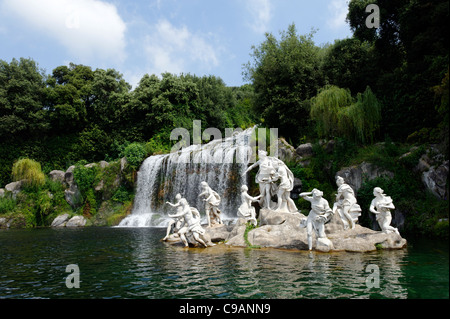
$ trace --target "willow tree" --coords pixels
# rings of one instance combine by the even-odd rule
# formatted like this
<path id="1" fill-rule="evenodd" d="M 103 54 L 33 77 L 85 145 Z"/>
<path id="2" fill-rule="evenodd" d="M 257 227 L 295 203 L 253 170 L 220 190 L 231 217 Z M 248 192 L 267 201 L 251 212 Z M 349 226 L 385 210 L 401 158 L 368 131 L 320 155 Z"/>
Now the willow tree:
<path id="1" fill-rule="evenodd" d="M 311 109 L 310 113 L 311 119 L 315 121 L 318 135 L 323 138 L 332 138 L 336 136 L 341 136 L 364 143 L 373 141 L 373 137 L 381 119 L 380 112 L 380 104 L 368 86 L 363 94 L 358 93 L 355 99 L 353 99 L 349 90 L 333 86 L 324 86 L 319 92 L 311 101 Z"/>
<path id="2" fill-rule="evenodd" d="M 28 186 L 37 187 L 42 186 L 45 182 L 45 176 L 41 169 L 41 164 L 31 159 L 24 158 L 15 162 L 12 169 L 12 176 L 14 181 L 18 181 L 22 180 Z"/>

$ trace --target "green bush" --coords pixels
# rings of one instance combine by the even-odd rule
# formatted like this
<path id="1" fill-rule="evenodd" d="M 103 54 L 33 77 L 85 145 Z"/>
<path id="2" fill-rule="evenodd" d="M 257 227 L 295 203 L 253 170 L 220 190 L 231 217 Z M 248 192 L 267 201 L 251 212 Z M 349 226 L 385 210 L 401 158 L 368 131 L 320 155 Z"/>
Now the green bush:
<path id="1" fill-rule="evenodd" d="M 126 147 L 123 153 L 123 155 L 127 160 L 128 164 L 133 170 L 137 170 L 141 164 L 144 159 L 145 159 L 146 153 L 145 147 L 140 143 L 135 142 L 131 144 Z"/>
<path id="2" fill-rule="evenodd" d="M 25 185 L 31 187 L 38 187 L 42 186 L 45 182 L 45 176 L 41 169 L 41 165 L 37 162 L 31 159 L 24 158 L 15 162 L 12 169 L 12 174 L 14 181 L 24 180 Z"/>
<path id="3" fill-rule="evenodd" d="M 17 201 L 11 198 L 3 197 L 1 198 L 0 199 L 0 215 L 4 214 L 9 213 L 15 210 L 16 206 L 17 206 L 16 202 Z"/>
<path id="4" fill-rule="evenodd" d="M 94 187 L 94 183 L 97 179 L 97 176 L 99 169 L 97 165 L 94 165 L 90 167 L 85 167 L 87 166 L 81 165 L 85 162 L 78 162 L 73 172 L 74 178 L 74 180 L 78 186 L 80 191 L 83 194 L 87 194 L 88 190 Z"/>
<path id="5" fill-rule="evenodd" d="M 125 186 L 124 187 L 123 185 L 119 187 L 115 193 L 112 198 L 113 201 L 118 202 L 124 203 L 130 200 L 131 195 L 130 193 Z"/>

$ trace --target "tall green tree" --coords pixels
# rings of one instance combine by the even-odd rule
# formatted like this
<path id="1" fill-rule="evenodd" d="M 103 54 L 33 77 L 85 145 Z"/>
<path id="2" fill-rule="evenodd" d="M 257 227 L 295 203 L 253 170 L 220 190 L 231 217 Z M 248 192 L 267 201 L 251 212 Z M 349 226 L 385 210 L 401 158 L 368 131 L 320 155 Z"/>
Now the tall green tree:
<path id="1" fill-rule="evenodd" d="M 0 139 L 4 141 L 16 138 L 27 138 L 35 136 L 42 136 L 49 128 L 48 111 L 44 108 L 43 99 L 45 84 L 45 76 L 34 60 L 21 58 L 20 60 L 14 59 L 9 63 L 0 59 Z"/>
<path id="2" fill-rule="evenodd" d="M 322 70 L 326 82 L 331 85 L 335 85 L 342 88 L 347 88 L 352 92 L 363 92 L 367 86 L 373 86 L 375 83 L 376 66 L 373 62 L 374 57 L 373 46 L 370 42 L 360 40 L 354 37 L 341 40 L 337 40 L 327 49 L 323 59 Z"/>
<path id="3" fill-rule="evenodd" d="M 445 28 L 446 22 L 449 18 L 449 2 L 445 0 L 399 0 L 395 1 L 387 0 L 351 0 L 349 4 L 349 12 L 347 18 L 355 37 L 362 41 L 368 41 L 374 45 L 374 56 L 373 63 L 376 68 L 377 72 L 373 74 L 375 80 L 372 88 L 383 105 L 383 118 L 390 120 L 384 123 L 384 132 L 395 139 L 404 140 L 412 133 L 429 131 L 428 140 L 432 142 L 436 135 L 432 128 L 437 126 L 442 120 L 436 112 L 434 94 L 432 88 L 440 83 L 448 69 L 449 35 Z M 380 29 L 369 29 L 365 24 L 365 20 L 369 14 L 364 11 L 368 4 L 376 4 L 380 9 Z"/>
<path id="4" fill-rule="evenodd" d="M 281 39 L 278 38 L 267 32 L 265 41 L 258 46 L 253 46 L 251 55 L 253 60 L 244 66 L 244 78 L 252 83 L 256 94 L 254 105 L 256 113 L 260 114 L 265 125 L 279 128 L 281 134 L 289 138 L 296 138 L 301 132 L 305 133 L 305 129 L 308 125 L 310 103 L 309 99 L 316 95 L 317 91 L 323 84 L 323 78 L 320 72 L 320 48 L 313 43 L 313 32 L 307 35 L 298 35 L 295 25 L 291 24 L 286 31 L 281 32 Z"/>

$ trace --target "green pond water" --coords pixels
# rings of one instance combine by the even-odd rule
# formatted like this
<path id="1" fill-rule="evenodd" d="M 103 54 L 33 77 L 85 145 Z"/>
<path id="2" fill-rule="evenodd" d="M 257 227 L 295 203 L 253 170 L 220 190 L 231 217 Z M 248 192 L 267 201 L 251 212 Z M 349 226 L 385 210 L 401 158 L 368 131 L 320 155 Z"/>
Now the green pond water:
<path id="1" fill-rule="evenodd" d="M 267 249 L 230 248 L 222 245 L 205 249 L 187 249 L 177 246 L 171 246 L 160 241 L 166 230 L 155 228 L 98 228 L 90 227 L 79 229 L 0 230 L 0 298 L 154 298 L 158 299 L 187 298 L 228 299 L 367 298 L 449 298 L 449 251 L 448 242 L 436 240 L 409 240 L 408 248 L 394 251 L 378 251 L 371 253 L 324 253 Z M 66 278 L 73 273 L 66 271 L 66 266 L 76 264 L 79 269 L 79 288 L 67 288 Z"/>

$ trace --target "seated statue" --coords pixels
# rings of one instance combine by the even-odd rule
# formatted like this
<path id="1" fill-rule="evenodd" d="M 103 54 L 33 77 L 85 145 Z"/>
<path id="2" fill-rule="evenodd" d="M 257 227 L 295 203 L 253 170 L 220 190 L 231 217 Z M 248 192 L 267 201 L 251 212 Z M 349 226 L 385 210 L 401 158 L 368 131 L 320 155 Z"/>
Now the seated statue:
<path id="1" fill-rule="evenodd" d="M 246 185 L 242 185 L 241 190 L 241 197 L 242 203 L 240 207 L 238 209 L 238 217 L 244 218 L 247 222 L 250 221 L 255 227 L 257 224 L 255 207 L 252 206 L 252 202 L 257 202 L 261 196 L 253 197 L 248 194 L 248 188 Z"/>
<path id="2" fill-rule="evenodd" d="M 207 197 L 204 199 L 205 205 L 205 210 L 209 227 L 212 227 L 216 225 L 223 224 L 223 222 L 220 216 L 221 212 L 218 207 L 220 203 L 221 199 L 217 192 L 211 189 L 206 182 L 201 182 L 202 193 L 198 197 Z"/>
<path id="3" fill-rule="evenodd" d="M 300 226 L 302 227 L 306 227 L 307 231 L 308 246 L 309 250 L 312 250 L 312 238 L 313 230 L 315 231 L 317 242 L 321 242 L 326 245 L 332 246 L 331 242 L 327 237 L 325 231 L 325 223 L 330 219 L 333 214 L 333 212 L 330 207 L 328 201 L 321 196 L 323 196 L 323 192 L 317 189 L 313 189 L 312 192 L 305 192 L 300 194 L 300 196 L 311 203 L 311 210 L 306 218 L 303 219 Z"/>
<path id="4" fill-rule="evenodd" d="M 370 205 L 370 211 L 376 215 L 376 219 L 380 227 L 383 232 L 388 233 L 394 232 L 399 235 L 398 229 L 390 225 L 392 220 L 392 216 L 390 210 L 395 208 L 392 198 L 389 196 L 385 195 L 383 190 L 379 187 L 375 187 L 373 191 L 373 195 L 375 196 Z"/>
<path id="5" fill-rule="evenodd" d="M 346 183 L 342 177 L 338 176 L 336 179 L 336 184 L 338 185 L 338 189 L 336 197 L 336 201 L 333 206 L 333 213 L 337 212 L 341 219 L 344 225 L 344 229 L 354 229 L 355 225 L 358 221 L 358 218 L 361 214 L 361 209 L 357 202 L 353 189 Z"/>

